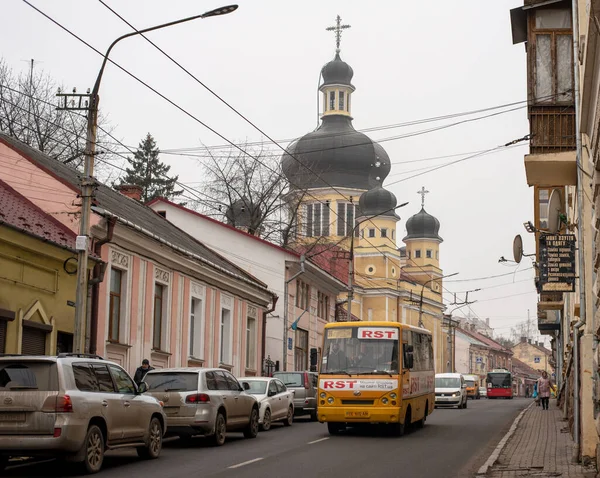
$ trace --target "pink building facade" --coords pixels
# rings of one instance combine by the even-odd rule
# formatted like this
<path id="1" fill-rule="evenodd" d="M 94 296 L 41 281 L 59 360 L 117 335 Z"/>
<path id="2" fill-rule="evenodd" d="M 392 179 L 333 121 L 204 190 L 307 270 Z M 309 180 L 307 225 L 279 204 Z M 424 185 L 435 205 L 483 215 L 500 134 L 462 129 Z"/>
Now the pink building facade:
<path id="1" fill-rule="evenodd" d="M 120 364 L 133 372 L 145 357 L 157 368 L 195 366 L 224 367 L 239 376 L 260 374 L 264 352 L 265 313 L 271 309 L 276 297 L 265 284 L 181 230 L 141 203 L 99 183 L 95 190 L 92 218 L 92 249 L 107 264 L 104 271 L 97 267 L 92 277 L 88 305 L 88 325 L 85 329 L 88 350 Z M 0 178 L 47 213 L 51 214 L 77 234 L 79 227 L 79 177 L 78 172 L 7 136 L 0 134 Z"/>

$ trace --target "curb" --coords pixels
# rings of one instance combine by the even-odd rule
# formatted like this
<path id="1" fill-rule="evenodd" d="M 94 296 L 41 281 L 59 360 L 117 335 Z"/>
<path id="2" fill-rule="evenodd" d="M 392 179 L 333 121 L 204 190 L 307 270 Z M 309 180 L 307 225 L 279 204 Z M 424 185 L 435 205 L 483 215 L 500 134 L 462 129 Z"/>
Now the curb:
<path id="1" fill-rule="evenodd" d="M 484 464 L 479 469 L 476 474 L 476 476 L 482 476 L 486 475 L 490 468 L 494 465 L 508 441 L 512 436 L 515 432 L 524 414 L 533 406 L 535 402 L 532 402 L 531 404 L 521 411 L 521 412 L 515 419 L 509 430 L 501 440 L 497 446 Z"/>

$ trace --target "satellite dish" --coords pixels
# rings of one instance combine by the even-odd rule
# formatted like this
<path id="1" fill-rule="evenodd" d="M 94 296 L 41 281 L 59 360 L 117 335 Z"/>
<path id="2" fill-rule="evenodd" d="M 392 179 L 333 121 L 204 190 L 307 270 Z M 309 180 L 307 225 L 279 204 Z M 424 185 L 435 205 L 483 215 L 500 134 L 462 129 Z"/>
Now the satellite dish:
<path id="1" fill-rule="evenodd" d="M 519 264 L 522 259 L 523 255 L 523 246 L 522 239 L 520 235 L 516 235 L 513 242 L 513 251 L 514 261 Z"/>
<path id="2" fill-rule="evenodd" d="M 560 228 L 560 217 L 559 217 L 562 212 L 562 200 L 560 192 L 558 189 L 554 189 L 550 195 L 548 206 L 548 229 L 550 233 L 557 233 Z"/>

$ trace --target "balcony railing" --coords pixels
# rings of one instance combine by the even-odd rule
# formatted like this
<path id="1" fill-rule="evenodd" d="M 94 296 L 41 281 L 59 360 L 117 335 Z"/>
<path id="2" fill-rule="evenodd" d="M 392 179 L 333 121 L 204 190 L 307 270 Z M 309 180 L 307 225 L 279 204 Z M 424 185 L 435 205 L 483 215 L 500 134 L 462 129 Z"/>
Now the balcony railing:
<path id="1" fill-rule="evenodd" d="M 563 106 L 556 105 L 550 106 L 545 106 L 538 105 L 529 107 L 530 131 L 532 135 L 530 144 L 531 154 L 556 153 L 575 149 L 575 113 L 574 106 L 567 105 Z"/>

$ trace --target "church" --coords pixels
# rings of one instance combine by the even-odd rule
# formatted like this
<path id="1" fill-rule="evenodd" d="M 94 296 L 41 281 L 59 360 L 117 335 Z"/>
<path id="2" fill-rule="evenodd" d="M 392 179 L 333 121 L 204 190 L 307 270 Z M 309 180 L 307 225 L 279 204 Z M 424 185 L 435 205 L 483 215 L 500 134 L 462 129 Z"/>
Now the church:
<path id="1" fill-rule="evenodd" d="M 440 267 L 440 222 L 424 209 L 426 189 L 421 188 L 421 210 L 406 221 L 407 234 L 401 240 L 403 245 L 399 247 L 398 225 L 401 219 L 396 211 L 407 203 L 398 206 L 397 197 L 382 185 L 391 170 L 390 157 L 382 146 L 353 127 L 352 98 L 355 92 L 352 67 L 341 58 L 340 43 L 342 30 L 350 26 L 342 24 L 338 15 L 336 25 L 327 29 L 336 34 L 336 56 L 321 69 L 322 80 L 319 87 L 322 101 L 321 122 L 317 129 L 290 143 L 281 160 L 282 169 L 290 184 L 291 196 L 301 203 L 298 208 L 296 245 L 310 257 L 310 252 L 334 249 L 344 250 L 351 263 L 348 292 L 337 299 L 344 309 L 343 320 L 380 321 L 396 321 L 426 328 L 433 333 L 436 372 L 450 371 L 451 358 L 447 346 L 448 334 L 442 325 L 444 312 L 442 278 L 444 273 Z"/>

